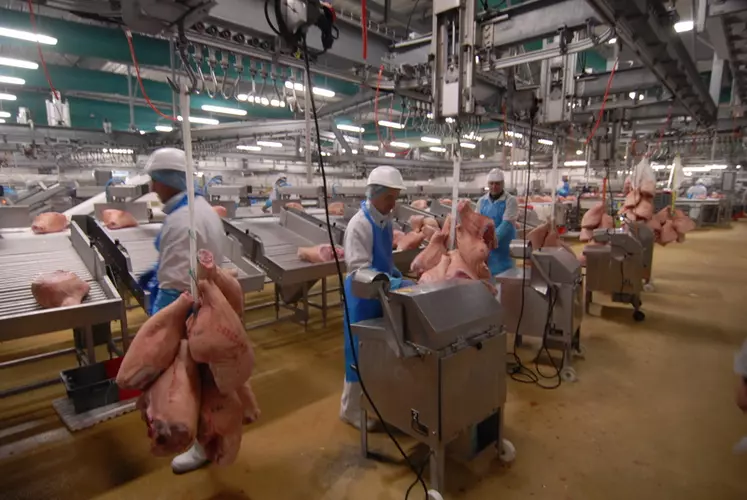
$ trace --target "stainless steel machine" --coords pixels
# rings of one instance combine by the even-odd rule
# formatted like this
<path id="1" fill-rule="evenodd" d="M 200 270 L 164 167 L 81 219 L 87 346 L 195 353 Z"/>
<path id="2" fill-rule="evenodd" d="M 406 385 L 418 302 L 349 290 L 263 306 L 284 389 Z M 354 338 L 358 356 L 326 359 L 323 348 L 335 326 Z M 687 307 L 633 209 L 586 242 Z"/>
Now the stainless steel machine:
<path id="1" fill-rule="evenodd" d="M 207 196 L 211 205 L 216 206 L 221 206 L 226 209 L 228 218 L 232 218 L 236 217 L 237 207 L 240 201 L 248 199 L 249 194 L 251 191 L 251 186 L 243 185 L 222 185 L 216 184 L 207 187 Z"/>
<path id="2" fill-rule="evenodd" d="M 534 251 L 526 240 L 514 240 L 510 246 L 511 256 L 516 259 L 523 259 L 531 263 L 531 267 L 515 267 L 496 276 L 496 280 L 500 285 L 500 301 L 504 309 L 504 321 L 507 331 L 515 333 L 519 345 L 523 336 L 542 338 L 544 348 L 562 351 L 563 355 L 559 375 L 563 381 L 572 382 L 578 378 L 572 363 L 574 356 L 584 356 L 584 351 L 580 339 L 580 331 L 584 310 L 581 265 L 573 254 L 562 248 L 545 248 Z"/>
<path id="3" fill-rule="evenodd" d="M 586 311 L 588 312 L 593 299 L 593 292 L 597 291 L 611 294 L 611 298 L 615 302 L 632 304 L 634 309 L 633 318 L 637 321 L 645 320 L 645 314 L 640 310 L 641 304 L 641 295 L 645 273 L 644 256 L 644 246 L 641 240 L 631 232 L 624 229 L 596 229 L 593 234 L 593 241 L 608 244 L 601 246 L 587 245 L 583 251 L 587 261 L 586 268 Z M 638 234 L 645 235 L 643 230 Z"/>
<path id="4" fill-rule="evenodd" d="M 509 462 L 516 455 L 513 445 L 503 438 L 504 405 L 506 400 L 506 337 L 502 329 L 503 309 L 481 281 L 457 280 L 426 284 L 390 291 L 388 276 L 371 270 L 361 270 L 355 274 L 352 291 L 358 297 L 381 300 L 384 316 L 351 324 L 352 333 L 359 338 L 358 368 L 367 391 L 385 422 L 429 447 L 431 486 L 440 491 L 444 486 L 446 453 L 461 459 L 470 459 L 492 450 Z M 362 402 L 361 429 L 361 445 L 364 456 L 368 456 L 367 423 L 368 412 L 373 411 L 369 401 L 364 398 Z"/>
<path id="5" fill-rule="evenodd" d="M 647 226 L 644 222 L 636 221 L 626 221 L 626 225 L 627 231 L 634 235 L 642 245 L 643 249 L 643 290 L 649 292 L 654 291 L 652 273 L 653 257 L 655 245 L 655 235 L 652 229 Z"/>

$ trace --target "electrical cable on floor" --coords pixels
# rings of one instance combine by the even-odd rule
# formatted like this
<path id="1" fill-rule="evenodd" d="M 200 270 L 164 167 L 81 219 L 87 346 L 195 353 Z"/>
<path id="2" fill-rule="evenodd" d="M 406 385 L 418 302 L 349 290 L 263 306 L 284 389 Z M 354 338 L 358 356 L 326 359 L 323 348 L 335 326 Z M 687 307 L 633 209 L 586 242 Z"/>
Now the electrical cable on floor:
<path id="1" fill-rule="evenodd" d="M 423 489 L 425 499 L 428 500 L 428 489 L 421 472 L 414 465 L 385 422 L 380 412 L 366 389 L 363 378 L 359 370 L 359 365 L 344 293 L 344 279 L 339 257 L 336 252 L 332 252 L 334 257 L 339 283 L 340 300 L 343 307 L 343 318 L 348 330 L 347 340 L 351 348 L 354 359 L 354 368 L 358 375 L 362 392 L 382 425 L 387 435 L 393 443 L 407 464 L 416 476 L 416 482 L 420 483 Z M 321 136 L 313 92 L 309 92 L 311 111 L 314 120 L 319 158 L 319 166 L 323 184 L 325 217 L 329 241 L 334 250 L 335 245 L 329 213 L 328 190 L 321 145 Z M 303 53 L 307 79 L 306 86 L 311 87 L 311 75 L 308 49 L 305 36 L 303 41 Z M 404 499 L 407 500 L 410 492 L 409 488 Z M 366 432 L 362 428 L 360 432 Z"/>

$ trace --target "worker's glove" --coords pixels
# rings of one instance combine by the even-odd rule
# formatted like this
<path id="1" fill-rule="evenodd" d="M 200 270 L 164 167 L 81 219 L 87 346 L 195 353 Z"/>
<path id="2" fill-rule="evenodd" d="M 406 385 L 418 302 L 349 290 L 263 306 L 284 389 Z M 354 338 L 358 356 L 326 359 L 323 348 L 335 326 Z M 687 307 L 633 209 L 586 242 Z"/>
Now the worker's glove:
<path id="1" fill-rule="evenodd" d="M 145 290 L 149 290 L 152 286 L 152 282 L 155 281 L 157 286 L 157 266 L 155 266 L 143 273 L 138 279 L 138 283 L 141 288 Z"/>
<path id="2" fill-rule="evenodd" d="M 392 291 L 414 285 L 414 281 L 404 279 L 401 277 L 395 277 L 389 274 L 389 290 Z"/>
<path id="3" fill-rule="evenodd" d="M 401 272 L 395 267 L 394 266 L 391 276 L 395 278 L 402 278 L 403 276 Z"/>
<path id="4" fill-rule="evenodd" d="M 501 222 L 501 223 L 496 230 L 496 237 L 499 243 L 507 236 L 511 228 L 512 224 L 510 221 L 505 220 Z"/>

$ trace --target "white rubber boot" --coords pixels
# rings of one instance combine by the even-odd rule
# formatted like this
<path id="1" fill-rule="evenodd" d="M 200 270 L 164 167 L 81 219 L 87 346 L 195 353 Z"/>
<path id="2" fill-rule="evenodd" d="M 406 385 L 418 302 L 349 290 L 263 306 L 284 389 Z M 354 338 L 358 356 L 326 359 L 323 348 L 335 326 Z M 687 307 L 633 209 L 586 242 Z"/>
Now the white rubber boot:
<path id="1" fill-rule="evenodd" d="M 208 460 L 202 447 L 198 442 L 195 442 L 191 448 L 186 452 L 174 458 L 171 463 L 172 471 L 176 474 L 182 474 L 196 470 L 202 467 L 208 463 Z"/>
<path id="2" fill-rule="evenodd" d="M 345 381 L 341 399 L 340 418 L 342 421 L 360 430 L 360 423 L 362 390 L 360 384 L 356 382 L 349 382 Z M 370 431 L 376 430 L 378 426 L 378 422 L 374 419 L 369 418 L 367 421 L 367 430 Z"/>

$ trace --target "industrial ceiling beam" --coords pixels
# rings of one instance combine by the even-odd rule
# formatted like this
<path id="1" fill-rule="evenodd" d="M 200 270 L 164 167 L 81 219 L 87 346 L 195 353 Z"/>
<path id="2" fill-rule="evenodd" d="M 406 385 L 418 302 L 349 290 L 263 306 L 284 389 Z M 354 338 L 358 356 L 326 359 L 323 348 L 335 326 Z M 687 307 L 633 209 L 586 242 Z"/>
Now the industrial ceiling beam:
<path id="1" fill-rule="evenodd" d="M 0 124 L 0 142 L 6 143 L 29 144 L 33 143 L 51 145 L 110 145 L 118 147 L 144 147 L 147 143 L 147 139 L 138 133 L 120 132 L 114 132 L 107 134 L 102 131 L 85 130 L 62 127 L 50 127 L 35 124 L 33 129 L 26 125 L 10 124 Z"/>
<path id="2" fill-rule="evenodd" d="M 633 91 L 637 92 L 646 89 L 660 86 L 662 82 L 647 68 L 633 68 L 635 69 L 621 70 L 616 71 L 609 90 L 609 94 L 626 93 Z M 598 73 L 593 75 L 583 76 L 576 81 L 575 97 L 599 97 L 604 95 L 606 91 L 610 73 Z"/>

